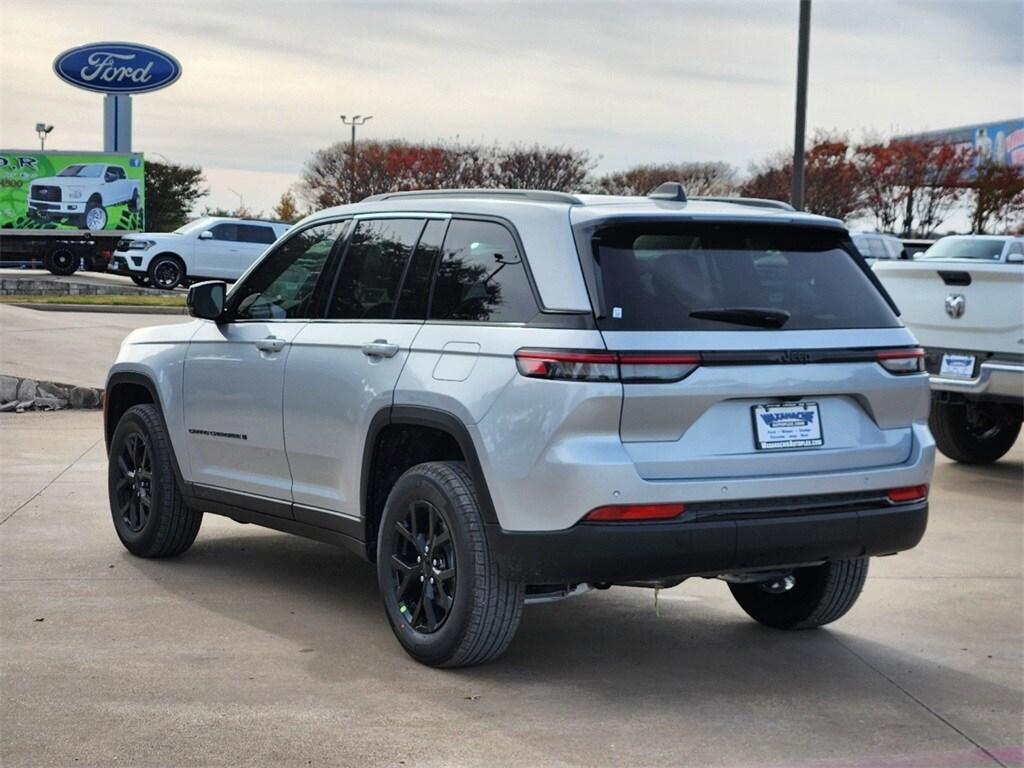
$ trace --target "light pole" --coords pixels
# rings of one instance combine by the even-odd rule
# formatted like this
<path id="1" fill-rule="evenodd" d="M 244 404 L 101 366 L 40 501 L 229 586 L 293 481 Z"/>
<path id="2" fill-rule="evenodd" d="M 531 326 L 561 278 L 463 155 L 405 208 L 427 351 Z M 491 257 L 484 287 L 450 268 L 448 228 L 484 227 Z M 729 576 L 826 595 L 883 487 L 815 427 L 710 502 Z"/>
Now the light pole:
<path id="1" fill-rule="evenodd" d="M 244 212 L 244 202 L 242 194 L 231 188 L 228 188 L 228 191 L 234 194 L 238 197 L 239 201 L 238 209 L 236 210 L 235 215 L 240 218 Z"/>
<path id="2" fill-rule="evenodd" d="M 804 155 L 806 120 L 807 86 L 811 4 L 811 0 L 800 0 L 798 56 L 795 128 L 792 183 L 791 192 L 791 203 L 796 210 L 803 210 L 805 191 Z"/>
<path id="3" fill-rule="evenodd" d="M 344 125 L 351 126 L 351 160 L 349 203 L 354 202 L 355 189 L 356 183 L 356 126 L 362 126 L 374 116 L 366 116 L 356 115 L 350 118 L 345 115 L 341 115 L 340 118 Z"/>
<path id="4" fill-rule="evenodd" d="M 36 124 L 35 128 L 40 141 L 41 151 L 45 151 L 45 141 L 49 133 L 54 129 L 54 125 L 47 125 L 41 122 Z"/>

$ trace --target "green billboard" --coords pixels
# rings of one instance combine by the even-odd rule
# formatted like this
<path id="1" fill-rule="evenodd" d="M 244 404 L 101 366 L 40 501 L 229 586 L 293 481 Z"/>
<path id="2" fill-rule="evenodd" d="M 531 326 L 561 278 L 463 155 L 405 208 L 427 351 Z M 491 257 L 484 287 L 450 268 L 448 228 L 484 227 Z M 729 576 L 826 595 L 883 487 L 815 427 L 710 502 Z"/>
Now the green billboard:
<path id="1" fill-rule="evenodd" d="M 0 150 L 0 229 L 120 231 L 138 231 L 143 229 L 145 199 L 144 162 L 141 154 L 84 153 Z"/>

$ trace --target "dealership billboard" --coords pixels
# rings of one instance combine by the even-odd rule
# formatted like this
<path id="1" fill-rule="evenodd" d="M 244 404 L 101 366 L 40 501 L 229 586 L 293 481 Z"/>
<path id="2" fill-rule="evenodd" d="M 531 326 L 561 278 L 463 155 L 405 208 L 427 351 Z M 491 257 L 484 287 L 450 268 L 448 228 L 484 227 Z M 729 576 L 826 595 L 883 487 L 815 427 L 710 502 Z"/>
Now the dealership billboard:
<path id="1" fill-rule="evenodd" d="M 23 229 L 114 231 L 137 231 L 143 229 L 145 200 L 144 162 L 141 154 L 82 153 L 9 150 L 0 150 L 0 229 Z"/>
<path id="2" fill-rule="evenodd" d="M 998 165 L 1015 166 L 1024 174 L 1024 118 L 1015 118 L 1001 121 L 933 131 L 901 137 L 899 138 L 951 145 L 971 150 L 974 154 L 977 163 L 992 162 Z"/>

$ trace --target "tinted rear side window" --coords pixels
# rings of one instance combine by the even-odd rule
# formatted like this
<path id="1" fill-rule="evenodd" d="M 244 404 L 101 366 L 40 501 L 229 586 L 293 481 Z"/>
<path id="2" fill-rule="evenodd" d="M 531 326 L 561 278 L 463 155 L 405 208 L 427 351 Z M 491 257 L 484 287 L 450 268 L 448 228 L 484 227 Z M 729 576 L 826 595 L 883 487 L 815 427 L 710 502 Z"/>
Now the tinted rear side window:
<path id="1" fill-rule="evenodd" d="M 267 244 L 273 243 L 276 239 L 274 231 L 271 227 L 255 225 L 238 225 L 237 228 L 238 239 L 242 242 L 250 243 Z"/>
<path id="2" fill-rule="evenodd" d="M 441 252 L 443 239 L 448 224 L 447 220 L 429 220 L 419 240 L 402 284 L 398 306 L 394 318 L 422 320 L 426 318 L 431 277 Z"/>
<path id="3" fill-rule="evenodd" d="M 493 222 L 453 219 L 450 224 L 443 248 L 444 253 L 436 275 L 430 313 L 431 319 L 496 322 L 527 322 L 537 314 L 538 308 L 528 281 L 524 265 L 511 232 L 500 224 Z"/>
<path id="4" fill-rule="evenodd" d="M 790 315 L 780 326 L 784 330 L 884 327 L 899 327 L 899 323 L 882 296 L 843 247 L 846 237 L 842 232 L 804 227 L 723 223 L 647 223 L 611 227 L 598 232 L 594 246 L 606 305 L 598 326 L 605 330 L 753 330 L 760 326 L 734 321 L 749 313 L 712 311 L 757 309 Z M 692 313 L 717 314 L 719 319 L 693 317 Z"/>
<path id="5" fill-rule="evenodd" d="M 329 317 L 343 319 L 378 319 L 391 318 L 398 296 L 399 287 L 409 259 L 424 225 L 421 219 L 374 219 L 359 221 L 353 234 L 341 267 L 330 308 Z"/>

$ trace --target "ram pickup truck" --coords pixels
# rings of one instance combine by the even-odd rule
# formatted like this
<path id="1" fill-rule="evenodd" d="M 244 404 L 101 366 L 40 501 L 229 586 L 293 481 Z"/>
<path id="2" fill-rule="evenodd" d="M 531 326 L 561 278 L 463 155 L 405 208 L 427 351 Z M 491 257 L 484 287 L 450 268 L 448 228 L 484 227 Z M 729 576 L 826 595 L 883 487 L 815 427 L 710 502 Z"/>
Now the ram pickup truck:
<path id="1" fill-rule="evenodd" d="M 877 261 L 872 268 L 902 312 L 902 319 L 926 350 L 926 360 L 933 396 L 929 424 L 939 450 L 952 459 L 967 463 L 989 463 L 998 460 L 1012 447 L 1021 429 L 1024 390 L 1024 237 L 951 236 L 942 238 L 914 261 Z"/>
<path id="2" fill-rule="evenodd" d="M 141 185 L 138 180 L 128 179 L 124 168 L 118 165 L 100 163 L 70 164 L 54 176 L 33 179 L 29 188 L 28 207 L 29 215 L 41 218 L 79 218 L 87 230 L 97 231 L 106 229 L 108 217 L 107 208 L 125 203 L 133 213 L 139 209 L 142 196 Z"/>

